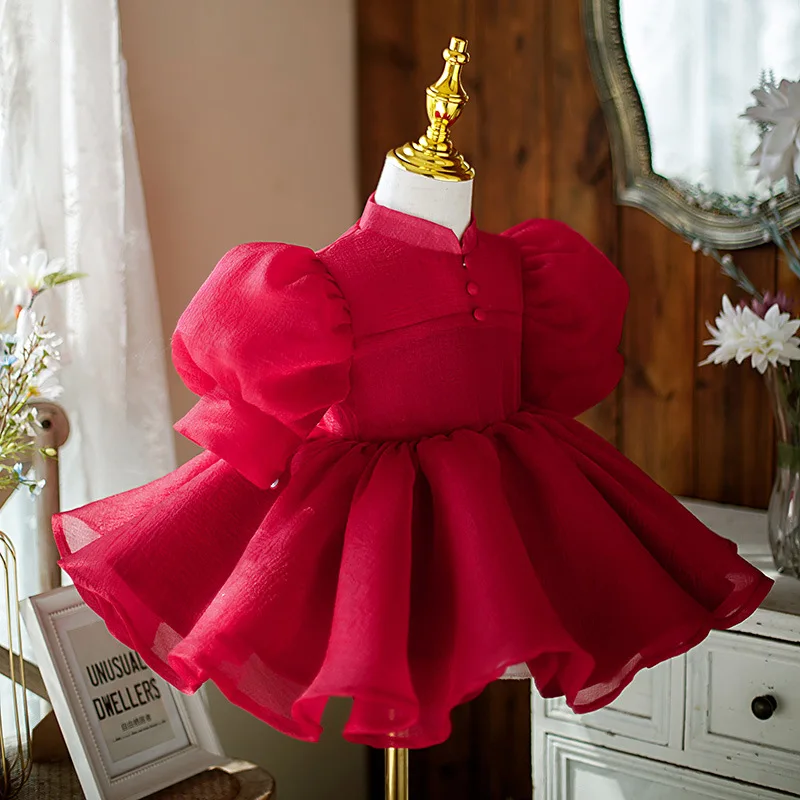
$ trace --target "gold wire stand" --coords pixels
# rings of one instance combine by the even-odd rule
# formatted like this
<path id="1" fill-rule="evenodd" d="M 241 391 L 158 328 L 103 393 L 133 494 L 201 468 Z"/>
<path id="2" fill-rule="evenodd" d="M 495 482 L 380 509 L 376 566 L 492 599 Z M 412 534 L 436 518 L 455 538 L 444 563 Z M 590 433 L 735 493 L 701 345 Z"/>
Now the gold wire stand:
<path id="1" fill-rule="evenodd" d="M 387 748 L 385 752 L 385 800 L 409 800 L 409 774 L 408 763 L 409 753 L 408 749 L 394 748 Z"/>
<path id="2" fill-rule="evenodd" d="M 6 606 L 5 626 L 7 635 L 9 656 L 9 677 L 12 683 L 13 745 L 13 754 L 7 750 L 6 738 L 9 732 L 0 713 L 0 757 L 2 769 L 0 776 L 0 797 L 6 800 L 17 796 L 30 775 L 31 767 L 31 732 L 26 692 L 25 663 L 22 653 L 22 630 L 19 606 L 17 560 L 13 545 L 9 537 L 0 530 L 0 563 L 2 567 L 2 592 Z"/>

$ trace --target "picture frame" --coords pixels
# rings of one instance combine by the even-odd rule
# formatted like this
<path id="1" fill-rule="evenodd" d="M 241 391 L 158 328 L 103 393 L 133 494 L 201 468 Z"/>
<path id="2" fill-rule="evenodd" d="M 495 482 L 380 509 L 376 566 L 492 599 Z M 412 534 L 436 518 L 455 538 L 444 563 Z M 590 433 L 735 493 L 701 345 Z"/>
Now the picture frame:
<path id="1" fill-rule="evenodd" d="M 31 640 L 32 649 L 75 769 L 87 800 L 136 800 L 226 761 L 202 697 L 182 694 L 147 666 L 138 654 L 111 636 L 101 618 L 85 604 L 73 585 L 30 597 L 21 603 L 21 612 Z"/>

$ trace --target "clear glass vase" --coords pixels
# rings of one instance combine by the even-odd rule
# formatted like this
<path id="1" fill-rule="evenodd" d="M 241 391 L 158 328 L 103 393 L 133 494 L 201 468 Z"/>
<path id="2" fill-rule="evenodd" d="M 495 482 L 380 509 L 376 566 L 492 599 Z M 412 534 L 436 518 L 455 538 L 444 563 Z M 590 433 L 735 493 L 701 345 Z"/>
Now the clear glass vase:
<path id="1" fill-rule="evenodd" d="M 794 363 L 792 367 L 770 367 L 765 374 L 767 384 L 772 400 L 777 444 L 776 451 L 776 473 L 767 516 L 769 540 L 775 565 L 780 573 L 800 577 L 800 370 Z"/>

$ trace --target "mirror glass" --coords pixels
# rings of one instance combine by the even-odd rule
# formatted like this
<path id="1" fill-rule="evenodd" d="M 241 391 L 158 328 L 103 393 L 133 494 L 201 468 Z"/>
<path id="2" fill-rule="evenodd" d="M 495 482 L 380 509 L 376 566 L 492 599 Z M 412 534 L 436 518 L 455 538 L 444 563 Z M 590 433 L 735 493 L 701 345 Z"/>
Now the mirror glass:
<path id="1" fill-rule="evenodd" d="M 630 69 L 644 109 L 652 157 L 652 172 L 662 176 L 682 191 L 716 192 L 730 197 L 768 196 L 767 186 L 756 187 L 757 170 L 747 163 L 760 142 L 757 125 L 741 116 L 746 108 L 755 104 L 751 92 L 760 85 L 762 76 L 800 80 L 800 0 L 620 0 L 620 29 Z"/>

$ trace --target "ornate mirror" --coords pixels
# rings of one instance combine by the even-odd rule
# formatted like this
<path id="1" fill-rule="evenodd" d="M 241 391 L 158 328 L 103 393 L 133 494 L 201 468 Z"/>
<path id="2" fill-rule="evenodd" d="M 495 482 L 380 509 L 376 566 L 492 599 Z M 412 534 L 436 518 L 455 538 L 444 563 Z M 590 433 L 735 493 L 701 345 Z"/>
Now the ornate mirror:
<path id="1" fill-rule="evenodd" d="M 682 234 L 727 249 L 747 247 L 762 242 L 762 229 L 750 210 L 770 198 L 770 189 L 756 183 L 758 172 L 749 162 L 760 141 L 758 124 L 741 116 L 754 103 L 753 89 L 785 79 L 800 79 L 800 2 L 796 0 L 583 0 L 585 33 L 592 70 L 609 129 L 618 202 L 642 208 Z M 792 228 L 800 223 L 800 193 L 772 189 L 785 223 Z"/>

